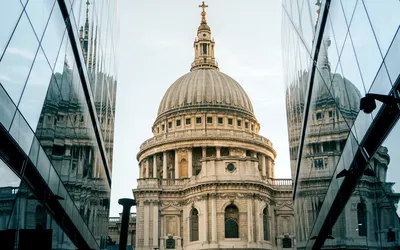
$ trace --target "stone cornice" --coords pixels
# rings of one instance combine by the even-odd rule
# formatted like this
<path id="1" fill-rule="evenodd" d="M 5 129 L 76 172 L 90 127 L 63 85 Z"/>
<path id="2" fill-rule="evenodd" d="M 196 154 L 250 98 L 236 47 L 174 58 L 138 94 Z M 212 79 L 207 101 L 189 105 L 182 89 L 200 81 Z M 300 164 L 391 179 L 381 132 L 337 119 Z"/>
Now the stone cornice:
<path id="1" fill-rule="evenodd" d="M 140 196 L 152 194 L 162 196 L 184 197 L 203 192 L 211 192 L 217 190 L 221 191 L 238 190 L 245 192 L 257 192 L 266 193 L 272 196 L 284 196 L 286 195 L 291 197 L 292 191 L 291 185 L 284 189 L 282 188 L 287 186 L 277 186 L 266 184 L 254 182 L 224 181 L 211 181 L 209 182 L 203 182 L 173 190 L 174 189 L 162 189 L 162 187 L 157 188 L 145 189 L 134 189 L 133 192 L 135 196 Z"/>

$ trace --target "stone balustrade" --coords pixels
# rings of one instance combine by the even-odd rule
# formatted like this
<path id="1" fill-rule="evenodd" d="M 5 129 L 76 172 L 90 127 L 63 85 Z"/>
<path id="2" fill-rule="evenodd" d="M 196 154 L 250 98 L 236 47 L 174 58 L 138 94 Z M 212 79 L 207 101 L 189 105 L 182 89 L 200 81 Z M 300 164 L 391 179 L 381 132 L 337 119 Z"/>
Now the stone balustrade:
<path id="1" fill-rule="evenodd" d="M 272 142 L 266 138 L 257 134 L 245 131 L 240 131 L 220 129 L 194 129 L 192 130 L 186 130 L 170 132 L 152 137 L 140 145 L 140 151 L 144 150 L 162 143 L 170 143 L 176 141 L 181 141 L 187 139 L 194 140 L 204 138 L 222 139 L 241 140 L 251 140 L 252 143 L 257 143 L 257 142 L 273 147 Z"/>
<path id="2" fill-rule="evenodd" d="M 194 177 L 192 178 L 169 179 L 147 178 L 138 179 L 138 189 L 172 189 L 170 190 L 181 189 L 196 184 L 200 184 L 208 180 L 198 180 L 198 178 Z M 292 187 L 292 179 L 284 179 L 268 178 L 264 180 L 261 182 L 268 185 L 290 188 Z"/>

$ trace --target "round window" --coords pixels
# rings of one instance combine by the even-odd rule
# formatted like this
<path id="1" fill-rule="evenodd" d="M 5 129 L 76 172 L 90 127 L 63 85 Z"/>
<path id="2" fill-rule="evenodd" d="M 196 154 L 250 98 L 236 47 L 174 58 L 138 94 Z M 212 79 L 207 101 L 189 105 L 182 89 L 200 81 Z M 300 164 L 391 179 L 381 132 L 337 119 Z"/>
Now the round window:
<path id="1" fill-rule="evenodd" d="M 233 163 L 229 163 L 226 168 L 227 168 L 228 171 L 233 172 L 236 168 L 234 164 Z"/>

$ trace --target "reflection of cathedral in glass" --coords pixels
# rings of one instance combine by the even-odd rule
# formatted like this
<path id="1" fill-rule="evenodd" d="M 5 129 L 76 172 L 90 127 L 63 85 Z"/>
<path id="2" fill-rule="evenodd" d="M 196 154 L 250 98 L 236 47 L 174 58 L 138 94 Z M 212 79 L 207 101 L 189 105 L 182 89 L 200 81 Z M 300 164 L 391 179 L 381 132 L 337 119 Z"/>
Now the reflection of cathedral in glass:
<path id="1" fill-rule="evenodd" d="M 346 143 L 351 143 L 354 137 L 350 131 L 359 113 L 359 101 L 361 97 L 360 91 L 347 79 L 336 73 L 332 73 L 328 53 L 331 42 L 328 36 L 323 41 L 318 58 L 317 71 L 313 81 L 313 90 L 311 98 L 311 107 L 308 116 L 308 122 L 300 166 L 297 170 L 297 161 L 302 123 L 306 89 L 309 75 L 307 71 L 299 72 L 297 81 L 289 85 L 286 91 L 287 114 L 292 176 L 298 178 L 295 202 L 297 248 L 303 249 L 308 240 L 313 237 L 310 233 L 320 210 L 330 183 L 335 180 L 336 176 L 332 176 L 339 161 L 346 161 L 346 155 L 342 154 Z M 392 187 L 394 183 L 386 183 L 386 173 L 390 159 L 387 148 L 381 146 L 370 162 L 370 171 L 363 176 L 356 189 L 336 223 L 332 224 L 332 230 L 328 233 L 329 237 L 326 241 L 324 247 L 331 249 L 343 248 L 350 249 L 358 249 L 366 244 L 372 247 L 377 247 L 382 239 L 386 242 L 387 235 L 400 228 L 395 213 L 391 211 L 393 203 L 397 205 L 400 195 L 393 192 Z"/>
<path id="2" fill-rule="evenodd" d="M 50 81 L 42 82 L 48 75 L 40 75 L 41 82 L 35 88 L 46 88 L 42 100 L 38 93 L 33 103 L 41 103 L 40 107 L 31 107 L 30 111 L 38 113 L 36 122 L 24 126 L 24 118 L 29 117 L 29 113 L 15 114 L 21 120 L 18 129 L 14 130 L 14 136 L 22 134 L 20 141 L 30 141 L 27 151 L 28 159 L 20 166 L 21 170 L 12 172 L 3 162 L 3 147 L 1 151 L 0 171 L 10 185 L 0 187 L 0 239 L 14 238 L 8 234 L 17 235 L 19 249 L 28 249 L 20 244 L 31 244 L 30 249 L 40 246 L 44 249 L 106 249 L 110 196 L 110 184 L 112 164 L 116 89 L 115 66 L 114 53 L 105 54 L 105 50 L 113 46 L 100 38 L 100 33 L 113 37 L 111 27 L 114 22 L 111 12 L 107 27 L 100 25 L 94 13 L 95 4 L 88 1 L 75 1 L 70 13 L 79 18 L 81 8 L 85 10 L 79 43 L 74 44 L 64 27 L 60 42 L 57 48 L 54 68 L 49 73 Z M 54 7 L 53 17 L 62 19 L 58 1 L 48 9 L 50 14 Z M 112 6 L 103 3 L 104 11 L 96 14 L 104 14 L 112 10 Z M 74 46 L 82 50 L 83 60 L 73 50 Z M 27 10 L 40 7 L 31 1 L 27 5 Z M 3 124 L 3 113 L 0 109 L 0 120 Z M 38 61 L 46 58 L 43 53 L 43 58 L 34 58 Z M 24 136 L 28 130 L 32 136 Z M 42 9 L 50 7 L 43 3 Z M 14 166 L 19 166 L 18 162 L 13 162 Z M 86 72 L 88 79 L 83 79 Z M 51 63 L 46 61 L 46 67 Z M 42 245 L 49 243 L 50 247 Z M 39 70 L 33 67 L 32 71 Z"/>

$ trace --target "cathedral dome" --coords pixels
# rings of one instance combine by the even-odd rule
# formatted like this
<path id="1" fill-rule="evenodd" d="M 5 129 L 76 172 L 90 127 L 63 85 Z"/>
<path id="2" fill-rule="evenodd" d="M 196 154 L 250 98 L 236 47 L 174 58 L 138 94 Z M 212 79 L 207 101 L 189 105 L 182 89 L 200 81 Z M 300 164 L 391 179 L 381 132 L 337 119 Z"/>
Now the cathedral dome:
<path id="1" fill-rule="evenodd" d="M 212 109 L 227 110 L 243 112 L 249 115 L 254 116 L 251 102 L 248 96 L 239 83 L 232 78 L 225 74 L 213 69 L 199 69 L 186 74 L 182 76 L 171 85 L 164 96 L 160 104 L 158 111 L 158 116 L 176 111 L 192 109 Z"/>

